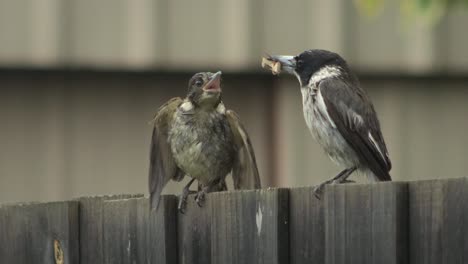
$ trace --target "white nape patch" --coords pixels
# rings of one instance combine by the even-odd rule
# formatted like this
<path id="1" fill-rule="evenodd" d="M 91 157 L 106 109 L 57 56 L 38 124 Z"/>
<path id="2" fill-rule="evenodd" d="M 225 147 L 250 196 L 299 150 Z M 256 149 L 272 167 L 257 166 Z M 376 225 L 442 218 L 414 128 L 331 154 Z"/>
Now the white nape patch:
<path id="1" fill-rule="evenodd" d="M 256 224 L 257 228 L 258 236 L 260 236 L 262 227 L 262 221 L 263 215 L 262 211 L 261 206 L 259 206 L 256 213 Z"/>
<path id="2" fill-rule="evenodd" d="M 378 151 L 382 157 L 384 161 L 386 161 L 385 157 L 377 143 L 370 132 L 368 132 L 368 137 Z"/>
<path id="3" fill-rule="evenodd" d="M 325 79 L 335 77 L 341 75 L 341 70 L 339 67 L 335 66 L 325 66 L 320 69 L 313 74 L 309 80 L 308 87 L 312 87 L 316 86 L 316 84 Z"/>
<path id="4" fill-rule="evenodd" d="M 226 109 L 223 103 L 222 102 L 218 104 L 216 111 L 221 114 L 225 114 L 226 110 Z"/>
<path id="5" fill-rule="evenodd" d="M 320 90 L 318 90 L 316 98 L 316 105 L 320 112 L 322 112 L 325 116 L 333 128 L 336 128 L 336 125 L 328 113 L 326 105 L 322 96 Z"/>
<path id="6" fill-rule="evenodd" d="M 186 112 L 187 111 L 189 111 L 193 109 L 194 108 L 193 104 L 189 101 L 185 101 L 180 107 L 182 110 Z"/>

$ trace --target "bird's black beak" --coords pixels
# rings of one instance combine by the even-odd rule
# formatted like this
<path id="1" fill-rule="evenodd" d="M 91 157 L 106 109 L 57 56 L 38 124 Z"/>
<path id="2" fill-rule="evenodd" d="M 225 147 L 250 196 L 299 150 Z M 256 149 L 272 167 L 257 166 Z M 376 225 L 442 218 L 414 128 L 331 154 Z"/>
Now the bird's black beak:
<path id="1" fill-rule="evenodd" d="M 284 71 L 293 75 L 296 67 L 296 60 L 294 56 L 280 55 L 273 55 L 275 56 L 270 56 L 269 60 L 275 61 L 280 63 L 281 65 L 281 71 Z"/>
<path id="2" fill-rule="evenodd" d="M 210 79 L 203 88 L 204 91 L 209 92 L 219 92 L 221 91 L 220 84 L 222 72 L 220 71 L 219 71 L 212 75 Z"/>

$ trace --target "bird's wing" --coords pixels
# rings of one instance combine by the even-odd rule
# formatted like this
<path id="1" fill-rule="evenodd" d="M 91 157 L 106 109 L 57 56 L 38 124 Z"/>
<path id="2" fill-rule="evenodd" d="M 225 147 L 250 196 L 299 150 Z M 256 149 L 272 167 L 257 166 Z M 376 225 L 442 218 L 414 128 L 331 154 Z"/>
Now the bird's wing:
<path id="1" fill-rule="evenodd" d="M 168 131 L 172 121 L 175 112 L 179 105 L 183 102 L 181 98 L 173 98 L 159 108 L 153 120 L 154 124 L 150 149 L 149 183 L 150 201 L 150 205 L 151 209 L 157 209 L 159 204 L 160 196 L 163 188 L 171 178 L 179 179 L 182 173 L 175 163 L 168 140 Z"/>
<path id="2" fill-rule="evenodd" d="M 227 109 L 226 114 L 232 132 L 234 136 L 234 141 L 237 154 L 234 163 L 232 174 L 235 189 L 257 189 L 261 188 L 261 184 L 256 162 L 254 151 L 247 133 L 235 112 Z"/>
<path id="3" fill-rule="evenodd" d="M 319 90 L 317 96 L 317 104 L 324 104 L 325 116 L 331 118 L 334 124 L 349 145 L 353 148 L 361 162 L 367 165 L 380 181 L 390 181 L 391 179 L 389 172 L 391 168 L 391 164 L 385 143 L 380 129 L 380 125 L 373 107 L 364 91 L 355 89 L 353 90 L 349 84 L 339 79 L 323 80 L 319 85 Z"/>

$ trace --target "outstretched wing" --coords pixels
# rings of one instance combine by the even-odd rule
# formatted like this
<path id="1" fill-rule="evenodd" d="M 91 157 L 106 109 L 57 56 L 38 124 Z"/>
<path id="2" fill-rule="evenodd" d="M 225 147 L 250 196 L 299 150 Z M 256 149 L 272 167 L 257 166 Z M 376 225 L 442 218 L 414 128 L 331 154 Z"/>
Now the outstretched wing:
<path id="1" fill-rule="evenodd" d="M 391 168 L 391 164 L 385 143 L 382 136 L 378 119 L 373 107 L 364 91 L 351 88 L 349 84 L 339 79 L 323 80 L 319 85 L 319 90 L 317 96 L 317 103 L 320 104 L 322 99 L 325 106 L 326 115 L 330 117 L 336 127 L 347 142 L 355 151 L 361 163 L 366 164 L 380 181 L 390 181 L 391 179 L 389 172 Z"/>
<path id="2" fill-rule="evenodd" d="M 158 207 L 161 193 L 164 187 L 171 178 L 176 179 L 181 177 L 182 172 L 175 163 L 168 140 L 168 131 L 172 121 L 175 112 L 179 105 L 183 102 L 181 98 L 173 98 L 159 108 L 153 120 L 154 124 L 150 149 L 149 183 L 150 201 L 150 209 L 157 209 Z"/>
<path id="3" fill-rule="evenodd" d="M 254 151 L 247 133 L 241 123 L 236 113 L 231 110 L 226 110 L 226 116 L 229 122 L 231 130 L 234 136 L 235 150 L 236 148 L 237 154 L 234 163 L 232 174 L 235 189 L 257 189 L 261 188 L 261 184 L 256 162 Z"/>

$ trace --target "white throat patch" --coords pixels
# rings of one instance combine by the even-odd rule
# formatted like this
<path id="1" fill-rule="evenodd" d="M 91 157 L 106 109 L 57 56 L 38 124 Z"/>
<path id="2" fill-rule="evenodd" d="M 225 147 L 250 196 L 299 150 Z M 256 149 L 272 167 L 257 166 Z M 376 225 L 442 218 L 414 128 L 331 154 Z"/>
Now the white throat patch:
<path id="1" fill-rule="evenodd" d="M 226 110 L 225 106 L 224 106 L 223 102 L 220 102 L 217 107 L 216 110 L 217 112 L 221 114 L 225 114 Z"/>
<path id="2" fill-rule="evenodd" d="M 180 108 L 185 112 L 191 111 L 194 107 L 192 103 L 190 101 L 186 100 L 185 100 L 183 104 L 181 104 Z"/>
<path id="3" fill-rule="evenodd" d="M 323 80 L 341 75 L 341 70 L 339 67 L 335 66 L 325 66 L 320 69 L 312 75 L 309 81 L 308 86 L 311 87 L 315 86 L 318 83 Z"/>

